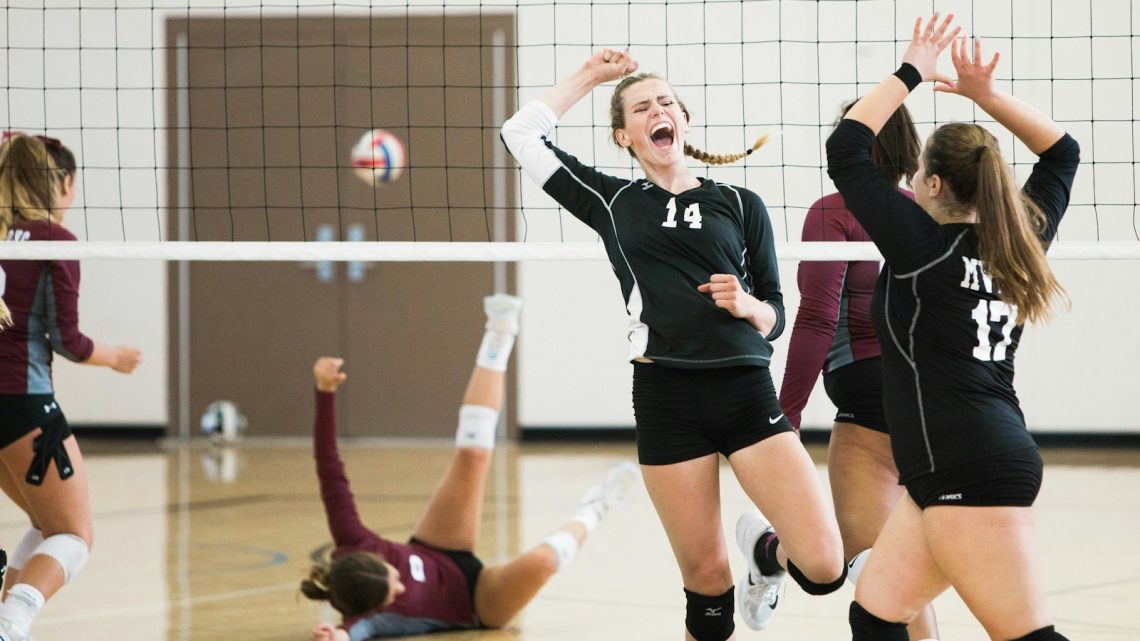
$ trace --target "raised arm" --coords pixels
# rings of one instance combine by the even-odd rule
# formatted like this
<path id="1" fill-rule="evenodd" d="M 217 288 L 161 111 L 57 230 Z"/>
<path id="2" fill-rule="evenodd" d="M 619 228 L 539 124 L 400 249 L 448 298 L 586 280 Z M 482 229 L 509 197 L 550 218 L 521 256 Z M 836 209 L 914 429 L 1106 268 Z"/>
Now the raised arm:
<path id="1" fill-rule="evenodd" d="M 1023 142 L 1038 157 L 1064 136 L 1064 130 L 1048 116 L 1032 106 L 1012 96 L 996 90 L 993 81 L 993 75 L 1001 53 L 995 52 L 989 63 L 982 63 L 982 44 L 975 37 L 970 44 L 965 38 L 958 38 L 951 46 L 951 56 L 958 78 L 953 84 L 939 83 L 935 86 L 935 91 L 960 95 L 971 100 Z"/>
<path id="2" fill-rule="evenodd" d="M 340 369 L 344 361 L 338 358 L 322 357 L 316 361 L 313 369 L 316 382 L 316 411 L 313 435 L 314 441 L 314 452 L 321 495 L 330 531 L 336 546 L 359 546 L 362 542 L 377 536 L 362 523 L 356 509 L 353 497 L 337 447 L 335 402 L 337 389 L 348 377 Z"/>
<path id="3" fill-rule="evenodd" d="M 575 72 L 561 80 L 539 99 L 551 108 L 557 119 L 561 119 L 570 108 L 599 85 L 635 72 L 638 68 L 638 63 L 631 58 L 628 51 L 621 51 L 607 48 L 595 53 Z"/>

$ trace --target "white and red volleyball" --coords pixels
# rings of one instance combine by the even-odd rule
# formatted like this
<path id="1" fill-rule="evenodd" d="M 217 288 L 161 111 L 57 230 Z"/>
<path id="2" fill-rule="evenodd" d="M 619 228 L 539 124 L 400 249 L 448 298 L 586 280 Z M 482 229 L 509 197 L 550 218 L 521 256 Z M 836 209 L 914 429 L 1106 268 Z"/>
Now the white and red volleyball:
<path id="1" fill-rule="evenodd" d="M 363 135 L 352 149 L 351 163 L 356 174 L 368 184 L 377 186 L 392 182 L 400 176 L 406 165 L 406 150 L 399 138 L 384 129 L 374 129 Z"/>

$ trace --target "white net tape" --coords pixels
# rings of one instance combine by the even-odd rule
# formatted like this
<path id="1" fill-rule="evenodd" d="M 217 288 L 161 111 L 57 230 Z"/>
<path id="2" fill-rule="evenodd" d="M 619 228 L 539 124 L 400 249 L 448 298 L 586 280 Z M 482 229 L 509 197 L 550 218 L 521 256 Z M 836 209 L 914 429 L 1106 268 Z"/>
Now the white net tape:
<path id="1" fill-rule="evenodd" d="M 520 243 L 492 242 L 423 242 L 347 243 L 293 242 L 91 242 L 76 243 L 44 242 L 0 243 L 0 259 L 88 259 L 198 261 L 339 261 L 384 262 L 433 261 L 454 262 L 583 261 L 606 260 L 604 248 L 597 242 L 542 242 Z M 784 260 L 881 260 L 881 255 L 872 243 L 844 243 L 808 242 L 776 244 L 777 256 Z M 1140 260 L 1140 244 L 1126 241 L 1106 242 L 1074 242 L 1056 242 L 1047 253 L 1052 260 Z"/>

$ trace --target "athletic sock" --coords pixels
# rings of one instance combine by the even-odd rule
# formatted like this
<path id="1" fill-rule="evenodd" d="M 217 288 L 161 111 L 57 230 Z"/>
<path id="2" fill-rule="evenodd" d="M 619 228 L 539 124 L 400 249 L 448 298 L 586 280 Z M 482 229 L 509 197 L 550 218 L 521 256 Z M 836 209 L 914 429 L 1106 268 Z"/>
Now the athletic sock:
<path id="1" fill-rule="evenodd" d="M 779 545 L 779 540 L 777 535 L 773 532 L 765 532 L 758 540 L 753 552 L 755 562 L 762 575 L 771 575 L 783 571 L 777 560 L 777 549 Z"/>
<path id="2" fill-rule="evenodd" d="M 45 602 L 44 595 L 36 588 L 26 583 L 18 583 L 10 589 L 6 598 L 0 605 L 0 626 L 12 635 L 16 641 L 27 638 L 32 623 Z"/>

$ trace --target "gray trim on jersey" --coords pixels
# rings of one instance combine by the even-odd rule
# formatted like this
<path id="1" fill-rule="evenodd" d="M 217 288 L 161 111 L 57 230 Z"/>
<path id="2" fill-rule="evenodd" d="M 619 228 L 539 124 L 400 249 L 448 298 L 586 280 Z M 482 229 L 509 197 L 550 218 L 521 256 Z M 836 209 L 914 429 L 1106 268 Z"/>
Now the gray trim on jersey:
<path id="1" fill-rule="evenodd" d="M 923 403 L 921 381 L 914 354 L 914 334 L 921 311 L 922 303 L 917 291 L 918 276 L 950 257 L 968 230 L 967 228 L 957 236 L 947 251 L 941 256 L 920 268 L 906 274 L 891 276 L 899 280 L 912 279 L 912 294 L 915 300 L 915 309 L 908 332 L 908 350 L 904 350 L 899 341 L 889 317 L 889 307 L 890 287 L 886 288 L 884 299 L 884 317 L 893 342 L 914 372 L 915 379 L 917 403 L 922 433 L 930 464 L 930 473 L 935 472 L 936 467 L 928 431 L 925 410 Z"/>
<path id="2" fill-rule="evenodd" d="M 52 393 L 52 382 L 50 368 L 51 348 L 44 338 L 49 335 L 50 328 L 45 322 L 45 318 L 54 317 L 55 305 L 48 270 L 45 268 L 37 282 L 32 308 L 27 321 L 27 371 L 26 394 L 45 394 Z M 57 327 L 54 335 L 58 335 Z"/>

